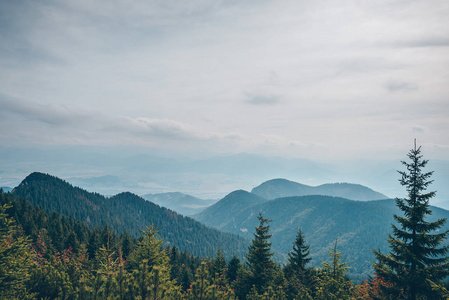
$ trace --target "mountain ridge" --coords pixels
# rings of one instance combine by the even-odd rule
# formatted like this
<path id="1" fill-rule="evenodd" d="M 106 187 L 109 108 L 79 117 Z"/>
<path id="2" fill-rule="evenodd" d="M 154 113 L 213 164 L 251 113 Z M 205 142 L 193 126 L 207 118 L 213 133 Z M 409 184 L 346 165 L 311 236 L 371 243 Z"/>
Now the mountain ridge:
<path id="1" fill-rule="evenodd" d="M 316 186 L 311 186 L 281 178 L 276 178 L 264 182 L 251 190 L 251 192 L 259 196 L 270 200 L 283 197 L 313 195 L 323 195 L 341 197 L 352 200 L 366 201 L 373 200 L 388 199 L 388 197 L 363 185 L 350 183 L 328 183 Z"/>
<path id="2" fill-rule="evenodd" d="M 93 227 L 103 226 L 107 224 L 113 230 L 120 234 L 127 232 L 136 237 L 148 226 L 152 223 L 159 229 L 159 235 L 167 245 L 177 245 L 180 249 L 188 251 L 193 254 L 203 256 L 214 255 L 219 247 L 228 257 L 235 253 L 242 258 L 246 250 L 247 242 L 244 238 L 227 233 L 223 233 L 215 229 L 209 228 L 191 218 L 182 216 L 171 210 L 161 207 L 130 192 L 123 192 L 111 197 L 107 198 L 97 193 L 88 192 L 52 175 L 35 172 L 27 176 L 11 193 L 15 196 L 28 200 L 34 206 L 38 206 L 49 212 L 55 212 L 81 221 Z"/>

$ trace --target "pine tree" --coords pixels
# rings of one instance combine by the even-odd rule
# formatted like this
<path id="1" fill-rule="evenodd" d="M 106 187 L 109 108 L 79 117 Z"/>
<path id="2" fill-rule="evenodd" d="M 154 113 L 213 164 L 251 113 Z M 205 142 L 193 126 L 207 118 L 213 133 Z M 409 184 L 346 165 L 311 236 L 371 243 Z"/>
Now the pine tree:
<path id="1" fill-rule="evenodd" d="M 312 294 L 312 286 L 313 278 L 311 270 L 306 268 L 306 265 L 311 261 L 310 252 L 310 246 L 306 244 L 301 228 L 299 228 L 295 241 L 293 244 L 293 250 L 288 253 L 288 262 L 284 269 L 285 274 L 289 280 L 286 285 L 286 291 L 290 299 L 296 298 L 307 299 L 308 295 Z"/>
<path id="2" fill-rule="evenodd" d="M 226 270 L 226 266 L 227 266 L 225 258 L 223 253 L 219 247 L 217 251 L 217 256 L 212 262 L 212 267 L 211 274 L 214 279 L 224 275 Z"/>
<path id="3" fill-rule="evenodd" d="M 269 241 L 271 234 L 269 234 L 269 227 L 268 223 L 272 221 L 264 218 L 261 213 L 258 215 L 259 225 L 256 229 L 252 243 L 249 247 L 249 251 L 246 257 L 247 258 L 249 267 L 251 271 L 251 284 L 255 286 L 258 292 L 261 293 L 266 289 L 273 278 L 274 268 L 274 263 L 272 259 L 273 254 L 271 251 L 271 244 Z"/>
<path id="4" fill-rule="evenodd" d="M 129 255 L 129 267 L 135 270 L 135 278 L 139 287 L 141 298 L 145 300 L 147 296 L 156 299 L 162 299 L 164 295 L 171 294 L 173 295 L 178 293 L 178 287 L 176 287 L 174 282 L 170 280 L 170 269 L 169 258 L 166 252 L 162 247 L 163 241 L 156 236 L 157 231 L 152 224 L 146 231 L 143 231 L 144 235 L 142 239 L 138 243 L 134 251 Z"/>
<path id="5" fill-rule="evenodd" d="M 310 252 L 310 246 L 305 244 L 305 239 L 301 229 L 299 227 L 296 239 L 293 245 L 293 250 L 288 253 L 288 258 L 289 264 L 287 265 L 291 272 L 298 277 L 303 277 L 306 269 L 306 265 L 311 261 Z"/>
<path id="6" fill-rule="evenodd" d="M 435 196 L 435 192 L 425 192 L 428 186 L 433 182 L 429 179 L 433 172 L 423 172 L 423 168 L 427 165 L 428 160 L 424 160 L 421 151 L 421 147 L 416 148 L 416 139 L 415 146 L 408 154 L 409 162 L 401 161 L 408 171 L 398 171 L 401 175 L 400 183 L 405 187 L 409 198 L 396 199 L 396 204 L 403 213 L 403 216 L 393 215 L 399 226 L 392 224 L 393 235 L 389 234 L 388 241 L 391 250 L 388 255 L 381 254 L 379 251 L 373 250 L 377 259 L 377 263 L 373 264 L 378 277 L 383 278 L 392 285 L 388 292 L 392 293 L 396 299 L 416 299 L 422 296 L 432 299 L 436 297 L 437 292 L 432 289 L 432 283 L 439 283 L 449 275 L 449 259 L 446 255 L 449 250 L 447 246 L 439 247 L 448 234 L 448 231 L 432 234 L 444 225 L 447 219 L 440 219 L 434 222 L 426 222 L 426 216 L 432 213 L 429 207 L 429 199 Z"/>
<path id="7" fill-rule="evenodd" d="M 231 283 L 237 279 L 237 275 L 238 271 L 241 266 L 240 260 L 238 258 L 235 253 L 229 262 L 227 268 L 227 272 L 226 272 L 229 283 Z"/>
<path id="8" fill-rule="evenodd" d="M 344 263 L 341 262 L 342 257 L 342 253 L 337 250 L 337 241 L 336 239 L 334 247 L 330 248 L 328 256 L 329 256 L 330 262 L 322 262 L 323 268 L 322 272 L 319 275 L 318 290 L 317 294 L 315 298 L 320 299 L 348 299 L 350 295 L 349 287 L 350 283 L 347 279 L 345 272 L 349 269 L 346 262 Z"/>

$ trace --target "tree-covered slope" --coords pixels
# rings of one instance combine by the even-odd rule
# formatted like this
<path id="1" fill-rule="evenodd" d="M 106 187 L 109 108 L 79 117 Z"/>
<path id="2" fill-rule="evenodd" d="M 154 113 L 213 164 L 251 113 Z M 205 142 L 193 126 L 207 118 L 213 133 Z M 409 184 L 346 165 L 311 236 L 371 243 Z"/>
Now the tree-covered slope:
<path id="1" fill-rule="evenodd" d="M 322 195 L 346 198 L 346 199 L 366 201 L 373 200 L 387 199 L 388 197 L 367 187 L 358 184 L 344 183 L 332 183 L 320 185 L 315 187 L 302 184 L 284 179 L 274 179 L 265 182 L 252 189 L 251 193 L 253 193 L 259 196 L 270 200 L 283 197 L 314 195 Z"/>
<path id="2" fill-rule="evenodd" d="M 348 273 L 353 278 L 364 278 L 372 274 L 371 263 L 375 259 L 371 249 L 387 250 L 386 234 L 390 232 L 394 213 L 400 214 L 393 200 L 383 200 L 362 202 L 327 196 L 320 196 L 316 195 L 281 198 L 257 204 L 250 205 L 239 211 L 234 211 L 233 218 L 219 229 L 251 238 L 258 221 L 256 217 L 260 211 L 266 219 L 272 219 L 271 226 L 273 248 L 278 256 L 286 257 L 287 252 L 291 251 L 299 225 L 301 227 L 307 241 L 310 245 L 311 254 L 313 258 L 312 264 L 316 266 L 320 265 L 321 261 L 327 259 L 328 250 L 338 238 L 338 250 L 343 252 L 343 260 L 348 261 L 351 268 Z M 201 221 L 210 226 L 217 226 L 218 223 L 214 214 L 206 215 L 207 210 L 213 211 L 213 206 L 202 213 Z M 440 208 L 432 207 L 433 214 L 431 219 L 449 217 L 449 212 Z M 226 215 L 223 211 L 220 215 Z"/>
<path id="3" fill-rule="evenodd" d="M 204 210 L 204 211 L 192 217 L 197 220 L 215 228 L 221 229 L 224 228 L 228 228 L 234 224 L 235 220 L 235 215 L 252 205 L 262 203 L 267 201 L 267 200 L 256 195 L 243 190 L 239 190 L 232 192 L 218 202 Z"/>
<path id="4" fill-rule="evenodd" d="M 58 178 L 43 173 L 32 173 L 17 187 L 12 191 L 13 195 L 28 200 L 32 205 L 41 207 L 48 212 L 54 211 L 62 215 L 73 217 L 76 220 L 80 220 L 93 227 L 109 225 L 111 229 L 119 233 L 127 232 L 136 237 L 148 226 L 152 223 L 159 229 L 159 234 L 167 244 L 176 245 L 181 249 L 190 252 L 195 255 L 204 256 L 215 254 L 219 246 L 228 257 L 235 253 L 241 257 L 246 250 L 247 241 L 240 237 L 209 228 L 190 218 L 182 216 L 173 211 L 159 206 L 131 193 L 124 193 L 108 198 L 96 193 L 91 193 L 73 186 Z"/>

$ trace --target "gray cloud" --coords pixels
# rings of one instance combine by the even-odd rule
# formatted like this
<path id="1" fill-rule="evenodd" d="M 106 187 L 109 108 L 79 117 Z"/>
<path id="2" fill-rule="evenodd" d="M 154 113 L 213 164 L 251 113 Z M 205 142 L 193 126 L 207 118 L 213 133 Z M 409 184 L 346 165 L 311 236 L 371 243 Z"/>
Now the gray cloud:
<path id="1" fill-rule="evenodd" d="M 416 91 L 418 90 L 418 86 L 416 84 L 402 81 L 390 81 L 385 84 L 385 88 L 390 92 L 409 92 Z"/>
<path id="2" fill-rule="evenodd" d="M 403 42 L 396 43 L 397 46 L 402 47 L 413 47 L 411 48 L 420 47 L 449 47 L 449 38 L 445 37 L 439 37 L 441 38 L 435 37 L 426 37 L 424 38 L 411 40 Z"/>
<path id="3" fill-rule="evenodd" d="M 83 123 L 88 120 L 92 119 L 92 115 L 85 113 L 75 112 L 63 106 L 56 107 L 53 105 L 45 105 L 37 103 L 28 103 L 22 100 L 2 94 L 0 92 L 0 105 L 2 108 L 1 113 L 6 114 L 13 114 L 28 120 L 41 122 L 53 126 L 58 126 L 69 125 L 77 123 Z"/>

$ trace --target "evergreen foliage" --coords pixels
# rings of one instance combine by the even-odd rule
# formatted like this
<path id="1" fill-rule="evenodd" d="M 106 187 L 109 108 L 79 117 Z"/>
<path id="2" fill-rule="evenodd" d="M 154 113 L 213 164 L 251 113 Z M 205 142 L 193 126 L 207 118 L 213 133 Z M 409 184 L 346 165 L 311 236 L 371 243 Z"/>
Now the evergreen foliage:
<path id="1" fill-rule="evenodd" d="M 274 267 L 274 263 L 272 259 L 273 254 L 271 250 L 271 244 L 269 241 L 271 234 L 269 234 L 269 227 L 268 223 L 272 220 L 265 219 L 260 212 L 258 218 L 260 226 L 256 227 L 256 232 L 254 235 L 254 239 L 249 247 L 247 256 L 246 256 L 251 273 L 250 284 L 255 287 L 258 293 L 263 293 L 269 285 L 271 280 L 273 277 Z"/>
<path id="2" fill-rule="evenodd" d="M 449 276 L 449 257 L 446 256 L 449 250 L 448 246 L 441 246 L 449 231 L 439 232 L 440 228 L 445 224 L 446 218 L 431 222 L 426 221 L 426 217 L 432 213 L 429 207 L 429 200 L 434 196 L 435 192 L 426 192 L 428 187 L 433 181 L 429 179 L 433 172 L 422 172 L 429 160 L 424 160 L 421 151 L 421 147 L 416 148 L 416 140 L 415 146 L 408 154 L 409 162 L 401 161 L 407 171 L 400 171 L 401 176 L 400 183 L 405 187 L 409 198 L 396 199 L 396 204 L 404 215 L 393 215 L 399 226 L 392 224 L 393 234 L 388 235 L 388 242 L 390 246 L 390 254 L 384 255 L 379 251 L 373 250 L 377 259 L 377 263 L 373 264 L 378 277 L 384 279 L 392 284 L 386 291 L 397 299 L 416 299 L 425 297 L 429 299 L 439 298 L 438 289 L 432 288 L 432 284 L 442 284 L 442 280 Z"/>
<path id="3" fill-rule="evenodd" d="M 305 238 L 301 228 L 299 228 L 296 239 L 293 245 L 293 250 L 288 253 L 288 263 L 286 267 L 293 274 L 298 277 L 302 277 L 306 270 L 306 265 L 311 261 L 310 252 L 310 246 L 305 244 Z"/>
<path id="4" fill-rule="evenodd" d="M 14 221 L 5 211 L 12 206 L 6 204 L 0 204 L 0 299 L 20 299 L 25 296 L 25 283 L 29 278 L 29 273 L 32 266 L 32 260 L 31 249 L 29 245 L 29 239 L 21 234 Z"/>
<path id="5" fill-rule="evenodd" d="M 350 295 L 350 288 L 351 284 L 346 276 L 346 272 L 349 268 L 346 262 L 344 263 L 341 262 L 342 258 L 342 254 L 337 249 L 337 241 L 336 239 L 334 247 L 330 248 L 328 254 L 330 262 L 322 261 L 323 269 L 319 271 L 318 280 L 318 290 L 316 294 L 316 298 L 321 299 L 349 299 Z"/>
<path id="6" fill-rule="evenodd" d="M 302 295 L 302 297 L 306 299 L 312 295 L 313 277 L 314 279 L 312 269 L 305 267 L 311 261 L 310 252 L 310 246 L 306 244 L 304 235 L 300 227 L 293 245 L 293 249 L 288 254 L 288 262 L 284 269 L 285 277 L 286 275 L 289 279 L 286 284 L 286 291 L 289 297 L 293 297 L 296 295 Z"/>

